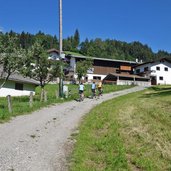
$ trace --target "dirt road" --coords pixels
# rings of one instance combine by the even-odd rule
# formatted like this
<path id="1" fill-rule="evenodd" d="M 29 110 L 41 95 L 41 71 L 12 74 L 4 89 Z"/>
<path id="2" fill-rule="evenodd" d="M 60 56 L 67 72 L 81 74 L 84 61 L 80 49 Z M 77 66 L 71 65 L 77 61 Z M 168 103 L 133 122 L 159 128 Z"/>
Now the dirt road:
<path id="1" fill-rule="evenodd" d="M 129 93 L 145 89 L 142 87 L 135 87 L 130 89 L 104 95 L 97 100 L 93 99 L 86 99 L 82 102 L 73 101 L 57 105 L 42 109 L 38 111 L 34 112 L 30 115 L 19 116 L 13 119 L 9 123 L 1 124 L 0 127 L 0 171 L 14 170 L 15 171 L 63 171 L 67 170 L 66 163 L 66 150 L 67 144 L 69 144 L 71 140 L 69 140 L 70 135 L 72 134 L 75 128 L 77 128 L 80 121 L 83 116 L 90 111 L 90 109 L 104 101 Z"/>

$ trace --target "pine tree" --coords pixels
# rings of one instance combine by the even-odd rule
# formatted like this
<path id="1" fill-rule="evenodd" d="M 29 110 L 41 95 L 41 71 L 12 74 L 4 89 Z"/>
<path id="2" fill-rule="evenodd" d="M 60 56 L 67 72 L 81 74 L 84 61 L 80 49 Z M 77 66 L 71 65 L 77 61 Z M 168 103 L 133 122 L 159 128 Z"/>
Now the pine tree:
<path id="1" fill-rule="evenodd" d="M 80 35 L 78 29 L 76 29 L 74 36 L 73 40 L 74 38 L 74 47 L 77 51 L 77 49 L 80 43 Z"/>

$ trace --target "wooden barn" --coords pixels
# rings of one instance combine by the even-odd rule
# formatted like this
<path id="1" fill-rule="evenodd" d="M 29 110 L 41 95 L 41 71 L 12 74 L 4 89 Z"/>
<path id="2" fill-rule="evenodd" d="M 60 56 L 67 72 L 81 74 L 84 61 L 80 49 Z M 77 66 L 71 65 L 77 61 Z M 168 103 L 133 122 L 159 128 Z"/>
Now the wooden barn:
<path id="1" fill-rule="evenodd" d="M 69 75 L 68 73 L 69 78 L 68 79 L 72 80 L 77 79 L 76 68 L 77 63 L 78 61 L 88 59 L 92 59 L 93 61 L 93 67 L 88 70 L 87 73 L 87 74 L 84 79 L 87 82 L 95 81 L 99 80 L 103 80 L 109 73 L 126 74 L 128 75 L 133 73 L 132 67 L 136 65 L 136 62 L 132 61 L 120 60 L 111 59 L 103 58 L 90 57 L 80 56 L 70 55 L 66 55 L 66 57 L 68 60 L 70 64 Z"/>

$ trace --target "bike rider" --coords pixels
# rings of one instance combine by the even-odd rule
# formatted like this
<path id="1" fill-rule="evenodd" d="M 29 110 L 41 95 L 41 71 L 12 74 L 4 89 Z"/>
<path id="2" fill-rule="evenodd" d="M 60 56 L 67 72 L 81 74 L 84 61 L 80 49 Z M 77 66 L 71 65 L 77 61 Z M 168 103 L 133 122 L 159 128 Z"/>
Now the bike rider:
<path id="1" fill-rule="evenodd" d="M 96 85 L 94 81 L 91 86 L 92 94 L 92 98 L 96 97 Z"/>
<path id="2" fill-rule="evenodd" d="M 98 90 L 99 94 L 98 92 L 98 97 L 101 96 L 102 96 L 102 82 L 100 80 L 98 83 Z"/>
<path id="3" fill-rule="evenodd" d="M 82 82 L 79 84 L 79 91 L 80 99 L 78 100 L 83 101 L 84 97 L 84 86 Z"/>

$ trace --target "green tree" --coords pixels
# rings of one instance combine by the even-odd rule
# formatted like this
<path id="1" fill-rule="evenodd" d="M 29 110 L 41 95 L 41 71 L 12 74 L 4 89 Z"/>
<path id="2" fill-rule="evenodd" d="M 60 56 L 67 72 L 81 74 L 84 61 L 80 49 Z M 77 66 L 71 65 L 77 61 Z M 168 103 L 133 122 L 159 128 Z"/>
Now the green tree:
<path id="1" fill-rule="evenodd" d="M 24 64 L 25 62 L 25 68 L 24 66 L 23 73 L 27 76 L 29 76 L 34 79 L 39 81 L 40 83 L 41 88 L 44 88 L 45 84 L 51 80 L 49 76 L 49 70 L 48 70 L 50 66 L 50 61 L 48 59 L 48 55 L 46 51 L 43 46 L 41 41 L 36 41 L 32 47 L 28 50 L 27 59 L 26 57 Z"/>
<path id="2" fill-rule="evenodd" d="M 29 77 L 34 79 L 40 82 L 41 90 L 42 88 L 42 93 L 41 100 L 43 100 L 44 94 L 44 86 L 58 76 L 59 76 L 60 72 L 60 67 L 59 61 L 52 61 L 48 60 L 48 56 L 47 52 L 44 48 L 41 41 L 39 40 L 37 40 L 34 44 L 28 51 L 27 55 L 24 61 L 24 66 L 22 72 L 25 76 L 29 76 Z"/>
<path id="3" fill-rule="evenodd" d="M 74 41 L 73 39 L 74 43 L 74 47 L 77 51 L 77 49 L 80 43 L 80 35 L 78 30 L 77 28 L 74 34 L 74 39 L 73 37 Z"/>
<path id="4" fill-rule="evenodd" d="M 72 49 L 72 41 L 71 37 L 67 37 L 69 38 L 63 40 L 63 50 L 66 51 L 72 51 L 73 47 Z"/>
<path id="5" fill-rule="evenodd" d="M 155 55 L 156 60 L 157 59 L 164 58 L 170 58 L 171 60 L 171 54 L 168 53 L 168 52 L 161 50 L 159 50 Z"/>
<path id="6" fill-rule="evenodd" d="M 80 44 L 80 53 L 84 55 L 88 55 L 87 54 L 89 47 L 89 41 L 87 37 L 85 40 L 85 41 Z"/>
<path id="7" fill-rule="evenodd" d="M 17 46 L 17 37 L 12 36 L 12 38 L 9 34 L 4 41 L 1 36 L 0 39 L 0 78 L 4 80 L 0 86 L 1 89 L 9 78 L 9 76 L 15 72 L 19 72 L 22 66 L 23 58 L 24 54 L 25 56 L 25 51 Z"/>
<path id="8" fill-rule="evenodd" d="M 79 83 L 84 75 L 85 76 L 86 76 L 87 72 L 88 69 L 92 68 L 93 61 L 91 60 L 93 59 L 85 59 L 87 60 L 78 61 L 76 64 L 76 72 L 78 77 Z"/>

